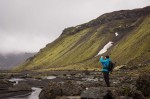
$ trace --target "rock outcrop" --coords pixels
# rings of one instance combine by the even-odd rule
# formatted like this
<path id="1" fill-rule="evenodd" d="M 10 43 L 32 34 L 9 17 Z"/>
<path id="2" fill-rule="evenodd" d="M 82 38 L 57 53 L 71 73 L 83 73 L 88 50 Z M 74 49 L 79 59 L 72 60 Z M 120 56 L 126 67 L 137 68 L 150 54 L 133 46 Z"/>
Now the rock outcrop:
<path id="1" fill-rule="evenodd" d="M 68 81 L 63 83 L 59 83 L 53 82 L 51 83 L 43 89 L 39 96 L 40 99 L 54 99 L 58 96 L 73 96 L 80 95 L 83 89 L 81 86 L 74 81 Z"/>
<path id="2" fill-rule="evenodd" d="M 20 83 L 13 86 L 9 88 L 9 91 L 32 91 L 31 86 L 24 82 L 20 82 Z"/>
<path id="3" fill-rule="evenodd" d="M 150 72 L 148 71 L 149 72 L 145 72 L 141 74 L 140 75 L 136 82 L 136 86 L 138 90 L 139 90 L 146 96 L 150 96 Z"/>
<path id="4" fill-rule="evenodd" d="M 91 87 L 85 90 L 81 93 L 81 99 L 114 99 L 115 98 L 110 90 L 107 89 L 109 88 L 103 87 Z"/>
<path id="5" fill-rule="evenodd" d="M 13 86 L 13 83 L 7 80 L 0 80 L 0 89 L 8 89 L 8 88 Z"/>

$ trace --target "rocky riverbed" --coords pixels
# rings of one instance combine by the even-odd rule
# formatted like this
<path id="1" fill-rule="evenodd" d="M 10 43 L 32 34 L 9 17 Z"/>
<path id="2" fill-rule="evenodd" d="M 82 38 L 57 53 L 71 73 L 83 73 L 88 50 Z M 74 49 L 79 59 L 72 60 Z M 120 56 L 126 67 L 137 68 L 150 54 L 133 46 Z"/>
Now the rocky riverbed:
<path id="1" fill-rule="evenodd" d="M 77 99 L 143 99 L 150 96 L 149 91 L 150 93 L 150 77 L 149 73 L 138 75 L 133 75 L 126 70 L 120 70 L 122 71 L 117 71 L 113 72 L 110 76 L 111 87 L 107 88 L 104 82 L 101 72 L 95 71 L 54 71 L 42 73 L 33 72 L 17 73 L 19 74 L 12 73 L 8 73 L 2 76 L 1 75 L 0 86 L 0 99 L 72 99 L 70 98 Z"/>

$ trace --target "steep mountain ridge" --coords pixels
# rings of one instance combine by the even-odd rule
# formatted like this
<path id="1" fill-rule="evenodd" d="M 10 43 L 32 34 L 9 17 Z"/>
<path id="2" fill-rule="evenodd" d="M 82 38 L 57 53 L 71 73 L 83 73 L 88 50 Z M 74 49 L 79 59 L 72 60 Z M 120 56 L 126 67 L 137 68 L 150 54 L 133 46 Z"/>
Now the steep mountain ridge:
<path id="1" fill-rule="evenodd" d="M 101 49 L 110 41 L 114 42 L 113 46 L 110 48 L 108 50 L 105 54 L 110 54 L 112 59 L 118 63 L 118 65 L 120 64 L 124 64 L 131 63 L 132 60 L 136 60 L 139 56 L 143 58 L 149 54 L 149 50 L 150 46 L 149 44 L 150 32 L 149 26 L 150 28 L 150 7 L 146 7 L 142 9 L 127 10 L 117 11 L 110 13 L 105 14 L 87 23 L 73 27 L 68 28 L 64 30 L 60 37 L 53 42 L 49 44 L 44 48 L 39 51 L 35 56 L 29 59 L 23 64 L 16 69 L 17 70 L 37 70 L 41 69 L 46 70 L 78 70 L 93 69 L 97 69 L 100 64 L 99 63 L 99 56 L 96 56 Z M 149 62 L 150 58 L 148 55 L 147 60 Z M 115 35 L 116 31 L 119 35 L 117 36 Z"/>
<path id="2" fill-rule="evenodd" d="M 138 18 L 149 14 L 150 10 L 150 9 L 149 5 L 148 7 L 146 7 L 142 9 L 126 10 L 115 11 L 111 13 L 108 13 L 104 14 L 97 18 L 87 23 L 79 25 L 75 27 L 70 27 L 66 29 L 65 28 L 62 34 L 62 35 L 67 34 L 72 34 L 77 33 L 77 32 L 82 30 L 86 28 L 95 26 L 100 25 L 111 22 L 112 21 L 116 20 L 131 19 L 136 19 L 134 20 L 138 19 Z"/>

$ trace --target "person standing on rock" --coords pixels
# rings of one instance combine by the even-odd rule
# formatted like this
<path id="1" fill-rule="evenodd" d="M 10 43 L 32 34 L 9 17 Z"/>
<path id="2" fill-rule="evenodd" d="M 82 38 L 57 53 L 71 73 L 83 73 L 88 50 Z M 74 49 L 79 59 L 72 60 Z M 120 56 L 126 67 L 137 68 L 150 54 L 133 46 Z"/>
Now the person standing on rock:
<path id="1" fill-rule="evenodd" d="M 100 61 L 102 65 L 102 71 L 105 82 L 108 88 L 109 86 L 110 88 L 109 75 L 109 69 L 108 71 L 109 62 L 111 61 L 109 57 L 110 56 L 105 56 L 105 60 L 103 57 L 104 56 L 101 56 Z"/>

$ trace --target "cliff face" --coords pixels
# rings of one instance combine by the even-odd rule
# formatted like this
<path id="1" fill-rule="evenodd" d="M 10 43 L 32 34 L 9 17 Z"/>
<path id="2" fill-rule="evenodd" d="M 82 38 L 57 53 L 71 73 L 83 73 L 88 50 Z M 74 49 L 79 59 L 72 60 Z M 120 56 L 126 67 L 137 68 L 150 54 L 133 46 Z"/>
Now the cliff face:
<path id="1" fill-rule="evenodd" d="M 150 12 L 150 7 L 146 7 L 142 9 L 126 10 L 117 11 L 110 13 L 108 13 L 104 14 L 97 18 L 87 23 L 79 25 L 75 27 L 71 27 L 64 30 L 62 34 L 62 35 L 66 34 L 70 34 L 77 33 L 77 32 L 82 30 L 86 28 L 95 26 L 100 25 L 111 22 L 112 21 L 118 20 L 135 19 L 135 20 L 138 19 L 140 17 L 148 15 Z"/>
<path id="2" fill-rule="evenodd" d="M 16 69 L 19 70 L 30 70 L 34 69 L 39 70 L 37 69 L 50 70 L 76 70 L 93 69 L 97 69 L 100 64 L 98 60 L 100 55 L 97 55 L 102 48 L 109 42 L 113 42 L 113 45 L 109 48 L 105 54 L 109 54 L 111 56 L 112 60 L 117 62 L 118 65 L 122 64 L 135 63 L 149 63 L 150 61 L 150 50 L 149 52 L 150 46 L 150 7 L 146 7 L 141 9 L 128 10 L 116 11 L 111 13 L 107 13 L 87 23 L 65 29 L 58 39 L 57 39 L 53 42 L 49 44 L 44 48 L 39 51 L 34 57 L 30 58 L 23 64 Z"/>

